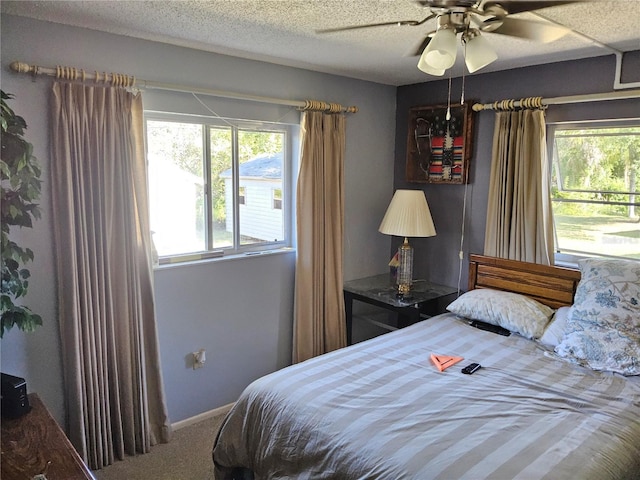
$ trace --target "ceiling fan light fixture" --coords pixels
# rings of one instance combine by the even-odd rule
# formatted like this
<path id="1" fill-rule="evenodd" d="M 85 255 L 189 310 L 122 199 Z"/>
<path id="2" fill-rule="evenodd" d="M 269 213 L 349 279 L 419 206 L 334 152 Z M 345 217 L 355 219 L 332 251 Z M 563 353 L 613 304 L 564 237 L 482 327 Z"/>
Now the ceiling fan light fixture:
<path id="1" fill-rule="evenodd" d="M 463 40 L 465 47 L 465 63 L 469 72 L 472 73 L 488 65 L 497 59 L 497 55 L 489 43 L 484 37 L 480 35 L 479 31 L 475 29 L 471 29 L 464 33 Z"/>
<path id="2" fill-rule="evenodd" d="M 427 56 L 425 55 L 426 49 L 421 56 L 417 65 L 417 68 L 427 74 L 435 76 L 443 76 L 446 69 L 439 69 L 435 68 L 428 64 L 425 58 Z"/>
<path id="3" fill-rule="evenodd" d="M 423 53 L 424 60 L 431 68 L 438 70 L 445 70 L 453 66 L 455 62 L 457 51 L 456 35 L 454 30 L 450 28 L 440 28 Z"/>

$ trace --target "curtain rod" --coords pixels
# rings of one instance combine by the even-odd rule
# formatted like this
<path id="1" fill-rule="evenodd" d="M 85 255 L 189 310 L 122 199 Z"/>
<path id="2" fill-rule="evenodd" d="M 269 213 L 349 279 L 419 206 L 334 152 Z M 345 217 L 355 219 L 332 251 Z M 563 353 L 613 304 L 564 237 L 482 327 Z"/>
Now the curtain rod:
<path id="1" fill-rule="evenodd" d="M 223 98 L 291 106 L 304 111 L 322 111 L 330 113 L 355 113 L 359 110 L 357 106 L 350 106 L 346 107 L 339 104 L 315 100 L 290 100 L 252 95 L 226 91 L 185 86 L 181 85 L 150 81 L 123 74 L 102 72 L 95 71 L 91 73 L 74 67 L 58 66 L 52 68 L 33 65 L 18 61 L 10 63 L 10 69 L 20 73 L 29 73 L 34 76 L 41 75 L 51 76 L 64 80 L 101 83 L 120 87 L 164 90 L 187 93 L 193 93 L 214 96 Z"/>
<path id="2" fill-rule="evenodd" d="M 473 111 L 492 110 L 512 110 L 516 108 L 539 108 L 550 105 L 593 102 L 601 101 L 640 98 L 640 89 L 609 92 L 602 93 L 566 96 L 550 98 L 534 97 L 525 98 L 517 100 L 502 100 L 491 103 L 481 104 L 473 104 Z"/>

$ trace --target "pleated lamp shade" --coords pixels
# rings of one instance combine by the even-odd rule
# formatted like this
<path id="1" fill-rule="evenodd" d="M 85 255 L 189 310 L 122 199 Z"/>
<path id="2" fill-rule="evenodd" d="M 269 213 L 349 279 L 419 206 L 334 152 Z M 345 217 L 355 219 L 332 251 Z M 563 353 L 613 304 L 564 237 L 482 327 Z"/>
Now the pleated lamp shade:
<path id="1" fill-rule="evenodd" d="M 379 231 L 384 234 L 393 235 L 403 237 L 426 237 L 435 236 L 436 232 L 424 192 L 420 190 L 403 190 L 399 189 L 395 193 L 380 225 Z"/>

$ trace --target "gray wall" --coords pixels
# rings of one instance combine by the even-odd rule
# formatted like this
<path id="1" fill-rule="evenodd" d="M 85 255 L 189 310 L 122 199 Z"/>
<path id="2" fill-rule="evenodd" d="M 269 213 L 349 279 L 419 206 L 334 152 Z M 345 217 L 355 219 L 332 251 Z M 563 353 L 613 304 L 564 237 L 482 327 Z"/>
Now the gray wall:
<path id="1" fill-rule="evenodd" d="M 411 240 L 414 247 L 414 273 L 416 277 L 452 286 L 460 285 L 466 291 L 468 253 L 483 253 L 494 119 L 496 115 L 491 111 L 474 113 L 475 134 L 470 169 L 470 181 L 467 186 L 461 185 L 412 184 L 405 181 L 405 168 L 409 111 L 410 107 L 447 104 L 447 80 L 398 87 L 397 98 L 396 149 L 394 176 L 394 188 L 422 188 L 425 192 L 437 232 L 435 237 Z M 467 102 L 489 103 L 502 99 L 541 96 L 545 98 L 606 92 L 612 92 L 615 78 L 615 56 L 604 56 L 583 60 L 536 66 L 500 72 L 468 76 L 465 82 L 465 97 Z M 550 106 L 546 111 L 547 121 L 564 121 L 586 119 L 638 118 L 640 114 L 640 99 Z M 623 82 L 640 82 L 640 51 L 625 55 Z M 465 193 L 466 201 L 464 256 L 461 270 L 458 254 L 460 249 Z M 461 79 L 453 79 L 451 103 L 459 103 L 461 95 Z M 396 250 L 401 239 L 393 239 L 391 251 Z"/>
<path id="2" fill-rule="evenodd" d="M 43 66 L 67 65 L 92 70 L 121 72 L 149 80 L 297 100 L 311 98 L 359 106 L 359 113 L 348 116 L 345 176 L 345 280 L 386 271 L 390 240 L 376 230 L 392 195 L 395 128 L 395 87 L 360 81 L 119 36 L 5 15 L 1 26 L 2 90 L 16 96 L 9 105 L 28 122 L 27 139 L 34 144 L 35 154 L 43 166 L 42 218 L 33 228 L 15 232 L 11 237 L 35 251 L 35 260 L 30 266 L 32 281 L 26 303 L 43 317 L 44 325 L 31 335 L 11 329 L 0 343 L 2 372 L 26 377 L 29 392 L 38 392 L 59 422 L 63 420 L 62 373 L 55 288 L 50 201 L 47 109 L 51 78 L 32 79 L 8 70 L 13 59 Z M 161 363 L 171 422 L 176 422 L 232 402 L 250 381 L 289 363 L 290 353 L 295 254 L 286 253 L 158 268 L 155 275 Z M 222 115 L 275 120 L 284 116 L 292 123 L 298 116 L 284 107 L 268 108 L 260 104 L 230 102 L 207 96 L 207 105 Z M 201 108 L 198 103 L 190 95 L 144 92 L 145 108 L 177 110 Z M 209 358 L 205 367 L 194 371 L 188 365 L 188 354 L 205 347 Z"/>

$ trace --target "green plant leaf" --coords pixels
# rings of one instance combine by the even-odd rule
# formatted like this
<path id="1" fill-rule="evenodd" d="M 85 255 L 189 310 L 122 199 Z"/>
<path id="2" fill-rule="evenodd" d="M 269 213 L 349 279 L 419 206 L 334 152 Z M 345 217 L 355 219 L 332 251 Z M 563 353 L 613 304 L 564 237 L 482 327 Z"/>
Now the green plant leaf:
<path id="1" fill-rule="evenodd" d="M 2 294 L 0 298 L 0 339 L 5 331 L 15 326 L 24 331 L 33 331 L 37 326 L 42 325 L 42 318 L 23 305 L 16 305 L 15 300 L 26 295 L 29 286 L 30 271 L 22 266 L 35 258 L 32 249 L 22 247 L 10 239 L 11 228 L 16 226 L 29 228 L 33 227 L 33 220 L 41 218 L 41 213 L 37 202 L 41 192 L 41 170 L 36 158 L 33 154 L 33 145 L 23 137 L 27 125 L 24 119 L 16 114 L 5 102 L 14 97 L 0 90 L 1 96 L 0 107 L 2 131 L 1 144 L 0 172 L 2 183 L 0 202 L 2 259 Z"/>

